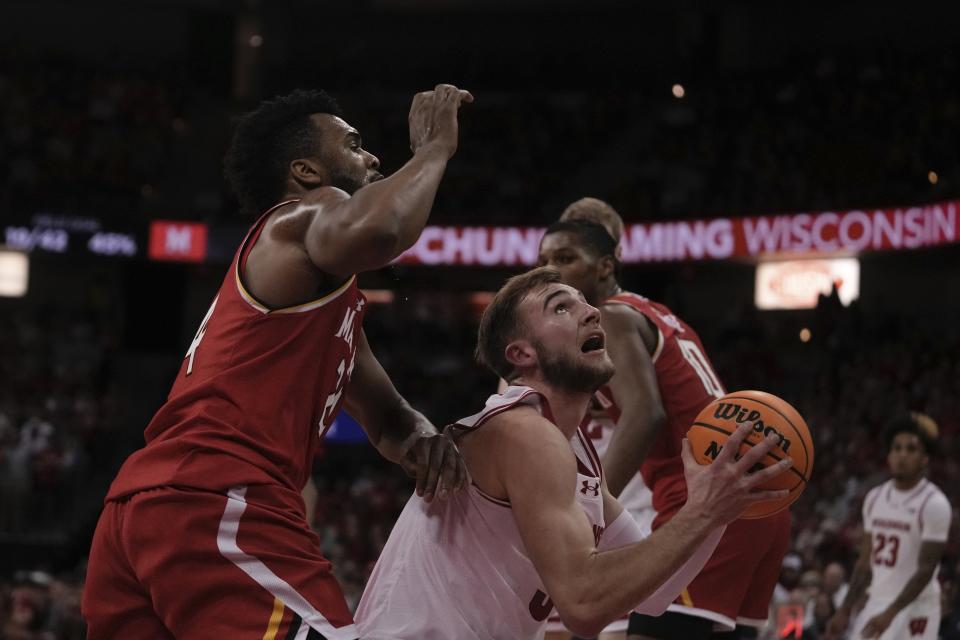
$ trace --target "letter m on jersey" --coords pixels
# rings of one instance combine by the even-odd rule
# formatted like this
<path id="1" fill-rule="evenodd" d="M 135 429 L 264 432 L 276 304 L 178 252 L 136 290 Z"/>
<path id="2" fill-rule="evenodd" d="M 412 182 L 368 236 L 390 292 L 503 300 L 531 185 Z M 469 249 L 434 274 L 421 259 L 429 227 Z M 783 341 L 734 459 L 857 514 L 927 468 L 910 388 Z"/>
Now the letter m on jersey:
<path id="1" fill-rule="evenodd" d="M 920 636 L 924 635 L 927 624 L 927 617 L 922 618 L 914 618 L 909 621 L 910 636 Z"/>
<path id="2" fill-rule="evenodd" d="M 354 320 L 360 308 L 359 305 L 357 309 L 351 308 L 347 308 L 341 325 L 335 336 L 343 339 L 352 350 L 355 325 Z"/>

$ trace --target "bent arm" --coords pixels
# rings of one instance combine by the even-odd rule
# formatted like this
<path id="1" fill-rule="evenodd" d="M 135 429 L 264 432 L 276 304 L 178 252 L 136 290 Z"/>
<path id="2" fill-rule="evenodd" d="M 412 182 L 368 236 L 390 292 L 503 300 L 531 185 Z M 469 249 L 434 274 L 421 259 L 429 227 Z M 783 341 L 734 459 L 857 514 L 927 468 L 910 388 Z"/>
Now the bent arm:
<path id="1" fill-rule="evenodd" d="M 886 611 L 889 615 L 894 616 L 915 600 L 931 581 L 946 547 L 946 542 L 923 541 L 919 553 L 917 569 L 904 586 L 894 601 L 887 607 Z"/>
<path id="2" fill-rule="evenodd" d="M 716 526 L 708 515 L 682 510 L 667 524 L 647 539 L 607 551 L 596 549 L 592 527 L 575 497 L 576 461 L 570 445 L 556 427 L 535 413 L 509 412 L 493 420 L 486 428 L 497 427 L 499 443 L 492 458 L 509 499 L 520 534 L 545 587 L 568 628 L 583 636 L 595 635 L 608 623 L 651 596 L 686 562 Z"/>
<path id="3" fill-rule="evenodd" d="M 334 187 L 313 190 L 299 203 L 299 207 L 314 209 L 303 242 L 311 262 L 323 272 L 341 277 L 384 267 L 414 244 L 427 222 L 439 184 L 448 162 L 448 153 L 437 145 L 421 146 L 403 167 L 389 177 L 360 188 L 352 197 Z"/>
<path id="4" fill-rule="evenodd" d="M 416 435 L 429 436 L 439 433 L 433 424 L 421 413 L 412 408 L 400 394 L 371 350 L 364 331 L 361 330 L 353 373 L 345 391 L 344 408 L 361 425 L 371 442 L 384 457 L 398 464 Z"/>
<path id="5" fill-rule="evenodd" d="M 633 609 L 637 613 L 654 616 L 662 615 L 667 608 L 701 571 L 715 550 L 727 527 L 721 526 L 711 532 L 679 570 L 675 573 L 652 594 Z M 608 523 L 598 547 L 600 551 L 615 549 L 644 540 L 646 537 L 629 512 L 621 507 L 621 513 L 613 518 L 607 517 L 607 512 L 616 513 L 616 509 L 607 509 L 608 500 L 620 504 L 605 488 L 605 521 Z"/>
<path id="6" fill-rule="evenodd" d="M 616 367 L 616 372 L 608 384 L 621 413 L 603 460 L 603 465 L 611 493 L 617 497 L 638 471 L 652 444 L 666 423 L 666 415 L 659 392 L 656 375 L 647 342 L 656 340 L 644 317 L 622 304 L 607 304 L 602 309 L 601 322 L 607 337 L 607 350 Z M 645 329 L 649 335 L 645 336 L 640 332 Z"/>

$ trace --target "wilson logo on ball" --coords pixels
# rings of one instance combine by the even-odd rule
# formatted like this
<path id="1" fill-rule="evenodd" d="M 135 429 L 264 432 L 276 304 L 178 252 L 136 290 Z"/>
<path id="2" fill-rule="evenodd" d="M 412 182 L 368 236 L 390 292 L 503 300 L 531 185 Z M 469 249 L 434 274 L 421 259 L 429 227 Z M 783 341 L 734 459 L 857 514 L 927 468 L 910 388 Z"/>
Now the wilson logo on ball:
<path id="1" fill-rule="evenodd" d="M 714 417 L 721 420 L 734 420 L 738 424 L 749 421 L 757 421 L 753 429 L 755 433 L 762 433 L 764 438 L 771 434 L 776 435 L 779 439 L 779 447 L 784 453 L 788 453 L 791 445 L 791 440 L 785 436 L 775 427 L 765 424 L 762 419 L 762 415 L 760 411 L 749 409 L 738 404 L 723 402 L 719 402 L 714 413 Z"/>

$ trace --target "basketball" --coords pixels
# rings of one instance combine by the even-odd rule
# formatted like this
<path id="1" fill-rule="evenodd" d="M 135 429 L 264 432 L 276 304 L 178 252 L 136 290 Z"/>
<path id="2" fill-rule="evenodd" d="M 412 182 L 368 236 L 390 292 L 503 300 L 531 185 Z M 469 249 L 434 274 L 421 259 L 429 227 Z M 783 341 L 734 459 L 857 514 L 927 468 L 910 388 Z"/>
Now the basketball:
<path id="1" fill-rule="evenodd" d="M 761 391 L 749 390 L 730 393 L 710 403 L 699 413 L 687 434 L 696 460 L 701 464 L 709 464 L 716 458 L 727 439 L 743 422 L 757 420 L 754 430 L 742 443 L 739 455 L 743 454 L 770 434 L 779 435 L 780 441 L 759 463 L 764 467 L 775 464 L 789 454 L 794 463 L 791 469 L 757 487 L 764 490 L 788 490 L 789 494 L 784 499 L 754 503 L 744 511 L 740 518 L 749 519 L 764 518 L 786 509 L 801 495 L 810 479 L 814 460 L 813 442 L 807 424 L 794 407 L 779 397 Z"/>

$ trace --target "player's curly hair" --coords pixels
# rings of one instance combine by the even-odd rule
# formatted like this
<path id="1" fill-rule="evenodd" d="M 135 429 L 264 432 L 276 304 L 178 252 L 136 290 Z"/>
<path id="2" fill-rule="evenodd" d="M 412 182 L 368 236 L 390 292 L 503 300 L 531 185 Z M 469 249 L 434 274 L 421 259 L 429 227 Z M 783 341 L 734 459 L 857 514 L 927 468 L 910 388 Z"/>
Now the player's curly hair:
<path id="1" fill-rule="evenodd" d="M 322 113 L 340 116 L 342 111 L 336 101 L 324 91 L 299 89 L 263 102 L 255 110 L 244 115 L 238 120 L 231 144 L 224 159 L 224 175 L 239 200 L 241 212 L 247 215 L 258 215 L 278 202 L 282 196 L 289 163 L 296 158 L 309 155 L 315 151 L 319 142 L 319 133 L 308 117 L 313 114 Z"/>
<path id="2" fill-rule="evenodd" d="M 916 435 L 922 444 L 927 455 L 934 456 L 939 452 L 937 447 L 939 431 L 937 424 L 934 420 L 925 414 L 917 412 L 910 412 L 893 418 L 884 429 L 884 441 L 889 452 L 896 435 L 900 433 L 911 433 Z"/>
<path id="3" fill-rule="evenodd" d="M 487 366 L 503 379 L 509 382 L 516 377 L 516 371 L 505 355 L 506 346 L 524 330 L 518 312 L 519 303 L 532 291 L 547 284 L 562 282 L 560 272 L 552 267 L 540 267 L 510 278 L 496 294 L 482 316 L 479 327 L 475 356 L 478 362 Z"/>

